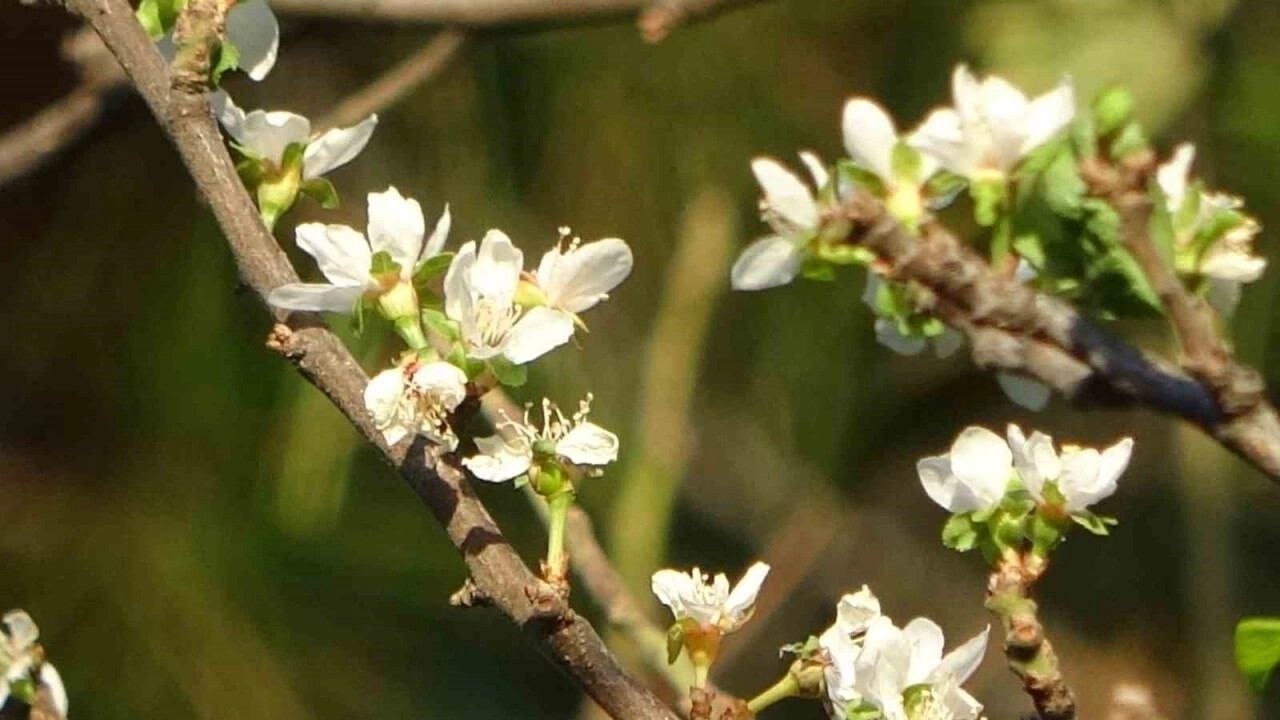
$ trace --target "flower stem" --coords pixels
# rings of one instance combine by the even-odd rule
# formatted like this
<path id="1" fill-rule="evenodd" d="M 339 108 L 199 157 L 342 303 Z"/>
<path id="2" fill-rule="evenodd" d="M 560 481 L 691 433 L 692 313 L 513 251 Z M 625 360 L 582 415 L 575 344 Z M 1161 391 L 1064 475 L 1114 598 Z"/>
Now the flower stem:
<path id="1" fill-rule="evenodd" d="M 771 705 L 785 698 L 796 696 L 800 690 L 799 680 L 790 671 L 772 686 L 766 689 L 747 702 L 747 709 L 754 714 Z"/>
<path id="2" fill-rule="evenodd" d="M 429 347 L 427 339 L 417 318 L 413 316 L 402 316 L 395 319 L 394 326 L 397 332 L 413 350 L 421 350 Z"/>
<path id="3" fill-rule="evenodd" d="M 549 515 L 549 523 L 548 546 L 546 559 L 547 573 L 547 580 L 552 582 L 563 581 L 568 575 L 567 559 L 564 550 L 564 539 L 568 510 L 574 502 L 575 494 L 570 488 L 559 492 L 548 499 Z"/>
<path id="4" fill-rule="evenodd" d="M 693 688 L 701 689 L 706 687 L 710 668 L 711 662 L 705 658 L 701 658 L 702 662 L 697 658 L 691 658 L 693 662 L 694 675 Z"/>

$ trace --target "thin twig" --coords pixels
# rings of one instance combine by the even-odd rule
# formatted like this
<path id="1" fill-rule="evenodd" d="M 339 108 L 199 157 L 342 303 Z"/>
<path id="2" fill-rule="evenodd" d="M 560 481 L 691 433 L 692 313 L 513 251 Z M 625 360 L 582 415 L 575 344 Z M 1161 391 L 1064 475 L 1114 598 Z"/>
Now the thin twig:
<path id="1" fill-rule="evenodd" d="M 1046 560 L 1029 554 L 1004 558 L 989 578 L 986 606 L 1000 617 L 1005 636 L 1004 648 L 1010 669 L 1022 682 L 1024 689 L 1031 699 L 1041 720 L 1073 720 L 1076 715 L 1075 697 L 1060 673 L 1057 657 L 1038 617 L 1037 604 L 1029 598 L 1031 588 L 1047 569 Z"/>
<path id="2" fill-rule="evenodd" d="M 1196 425 L 1276 481 L 1280 483 L 1280 419 L 1266 398 L 1259 374 L 1232 362 L 1229 375 L 1211 382 L 1199 373 L 1185 373 L 1102 330 L 1066 302 L 1032 291 L 1013 278 L 995 271 L 982 257 L 933 219 L 924 223 L 919 234 L 906 230 L 870 195 L 858 194 L 847 203 L 844 211 L 854 226 L 849 239 L 876 252 L 888 265 L 893 279 L 916 284 L 919 304 L 966 334 L 978 366 L 1021 372 L 1048 384 L 1080 407 L 1118 407 L 1141 406 L 1180 417 Z"/>
<path id="3" fill-rule="evenodd" d="M 513 550 L 452 459 L 420 439 L 388 447 L 363 407 L 362 393 L 368 379 L 340 340 L 315 315 L 296 313 L 272 335 L 269 345 L 289 359 L 308 380 L 324 393 L 420 496 L 461 552 L 474 585 L 542 651 L 615 718 L 676 718 L 674 714 L 619 667 L 589 623 L 560 604 L 535 603 L 540 582 Z M 163 128 L 170 136 L 224 232 L 245 283 L 262 299 L 275 287 L 298 279 L 286 256 L 262 224 L 255 206 L 239 180 L 210 111 L 204 89 L 188 72 L 201 63 L 200 52 L 179 53 L 180 66 L 171 88 L 165 66 L 125 0 L 66 0 L 69 8 L 88 20 L 121 63 Z M 220 0 L 192 0 L 187 10 L 216 21 L 217 11 L 203 5 Z M 209 28 L 189 27 L 187 39 L 205 36 Z"/>
<path id="4" fill-rule="evenodd" d="M 327 115 L 316 123 L 319 130 L 356 124 L 370 114 L 382 111 L 398 102 L 420 85 L 429 81 L 445 68 L 465 43 L 465 33 L 456 29 L 446 28 L 432 37 L 429 42 L 359 91 L 347 97 Z"/>

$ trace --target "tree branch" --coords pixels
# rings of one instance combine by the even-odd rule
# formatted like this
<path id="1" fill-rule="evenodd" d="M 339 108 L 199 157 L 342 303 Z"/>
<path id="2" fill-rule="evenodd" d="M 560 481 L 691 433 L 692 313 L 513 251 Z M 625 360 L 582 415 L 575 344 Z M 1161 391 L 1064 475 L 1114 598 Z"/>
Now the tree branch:
<path id="1" fill-rule="evenodd" d="M 451 459 L 421 440 L 388 448 L 364 408 L 362 394 L 367 378 L 348 351 L 316 315 L 296 313 L 288 317 L 291 326 L 277 325 L 268 344 L 293 362 L 297 369 L 331 400 L 425 502 L 464 557 L 473 585 L 546 655 L 615 718 L 673 718 L 677 717 L 619 667 L 589 623 L 558 601 L 549 603 L 536 592 L 540 581 L 525 566 L 473 492 L 463 473 Z M 250 198 L 242 186 L 210 112 L 203 84 L 192 84 L 191 77 L 177 76 L 172 86 L 158 53 L 142 30 L 125 0 L 67 0 L 67 6 L 93 25 L 120 62 L 174 144 L 224 232 L 245 282 L 262 298 L 274 287 L 297 280 L 296 274 L 272 236 L 266 231 Z M 216 0 L 192 0 L 187 9 L 217 21 Z M 195 38 L 209 29 L 193 27 Z M 187 56 L 199 65 L 198 52 Z"/>
<path id="2" fill-rule="evenodd" d="M 1184 373 L 1107 333 L 1063 301 L 1032 291 L 1015 279 L 995 270 L 979 255 L 933 219 L 926 220 L 918 235 L 907 230 L 871 196 L 860 192 L 845 205 L 844 212 L 853 225 L 849 240 L 871 249 L 886 262 L 892 279 L 915 284 L 918 304 L 966 334 L 975 362 L 981 367 L 1021 372 L 1047 383 L 1079 407 L 1144 407 L 1180 417 L 1198 426 L 1273 479 L 1280 483 L 1280 420 L 1268 402 L 1258 373 L 1233 363 L 1226 378 Z"/>
<path id="3" fill-rule="evenodd" d="M 1047 568 L 1046 560 L 1031 555 L 1003 558 L 989 579 L 986 607 L 1000 617 L 1005 635 L 1004 648 L 1010 669 L 1022 681 L 1025 692 L 1029 695 L 1041 720 L 1073 720 L 1076 716 L 1075 697 L 1060 673 L 1057 657 L 1038 618 L 1037 604 L 1030 598 L 1030 589 Z"/>

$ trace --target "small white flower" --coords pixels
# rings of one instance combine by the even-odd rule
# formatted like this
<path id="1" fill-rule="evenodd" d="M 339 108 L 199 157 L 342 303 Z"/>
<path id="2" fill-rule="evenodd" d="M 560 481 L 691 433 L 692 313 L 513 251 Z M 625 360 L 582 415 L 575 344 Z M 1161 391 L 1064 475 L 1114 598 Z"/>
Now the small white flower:
<path id="1" fill-rule="evenodd" d="M 1070 123 L 1075 113 L 1074 94 L 1070 81 L 1064 78 L 1057 88 L 1031 100 L 1002 78 L 991 75 L 980 82 L 965 65 L 958 65 L 953 73 L 952 84 L 954 108 L 934 110 L 911 136 L 909 143 L 937 161 L 943 167 L 960 176 L 971 179 L 986 174 L 1006 175 L 1030 152 L 1055 136 Z"/>
<path id="2" fill-rule="evenodd" d="M 949 512 L 958 513 L 989 510 L 997 505 L 1005 495 L 1009 481 L 1013 473 L 1013 457 L 1009 445 L 996 434 L 982 427 L 970 426 L 961 432 L 952 445 L 949 454 L 922 458 L 916 466 L 923 486 L 929 497 Z"/>
<path id="3" fill-rule="evenodd" d="M 940 626 L 925 618 L 916 618 L 899 630 L 888 617 L 881 616 L 872 620 L 864 636 L 856 664 L 855 686 L 861 699 L 878 708 L 886 720 L 932 719 L 955 720 L 976 720 L 981 712 L 983 705 L 959 686 L 976 671 L 985 655 L 989 627 L 944 656 L 944 637 Z M 903 695 L 910 688 L 915 698 L 910 716 Z"/>
<path id="4" fill-rule="evenodd" d="M 278 21 L 265 0 L 241 0 L 233 5 L 227 13 L 225 23 L 225 36 L 228 42 L 234 45 L 238 53 L 238 66 L 253 80 L 262 81 L 273 67 L 277 58 L 279 39 Z M 172 30 L 157 41 L 157 48 L 167 63 L 171 63 L 176 53 Z"/>
<path id="5" fill-rule="evenodd" d="M 562 228 L 562 240 L 544 254 L 534 275 L 537 284 L 546 296 L 547 305 L 553 309 L 567 313 L 578 323 L 577 315 L 608 299 L 610 292 L 629 276 L 633 265 L 633 255 L 626 242 L 617 238 L 607 238 L 584 244 L 576 237 L 563 249 L 564 240 L 569 234 L 568 228 Z"/>
<path id="6" fill-rule="evenodd" d="M 1018 426 L 1010 424 L 1007 430 L 1008 444 L 1012 452 L 1013 462 L 1024 485 L 1038 502 L 1046 503 L 1045 488 L 1051 482 L 1065 500 L 1064 509 L 1069 513 L 1087 512 L 1088 507 L 1114 494 L 1117 488 L 1117 481 L 1128 465 L 1132 452 L 1133 442 L 1131 438 L 1124 438 L 1100 452 L 1096 449 L 1065 445 L 1060 456 L 1054 448 L 1052 438 L 1039 431 L 1033 432 L 1028 440 Z"/>
<path id="7" fill-rule="evenodd" d="M 11 684 L 30 677 L 34 668 L 39 682 L 48 688 L 59 714 L 65 718 L 68 706 L 68 698 L 60 676 L 52 664 L 42 661 L 36 642 L 39 636 L 38 628 L 27 612 L 20 610 L 13 610 L 4 614 L 2 620 L 3 627 L 0 633 L 0 700 L 0 707 L 6 703 L 11 693 Z"/>
<path id="8" fill-rule="evenodd" d="M 308 223 L 296 226 L 296 239 L 298 246 L 314 257 L 329 283 L 291 283 L 272 290 L 268 297 L 269 304 L 284 309 L 352 313 L 358 300 L 365 296 L 378 296 L 399 283 L 410 283 L 414 271 L 429 258 L 439 254 L 443 248 L 451 223 L 447 205 L 430 237 L 424 241 L 425 222 L 418 201 L 402 197 L 396 188 L 390 187 L 385 192 L 368 194 L 368 238 L 349 226 Z M 401 267 L 398 277 L 377 277 L 372 274 L 373 255 L 383 251 Z"/>
<path id="9" fill-rule="evenodd" d="M 303 181 L 317 178 L 351 161 L 365 148 L 377 123 L 377 115 L 372 115 L 353 127 L 331 129 L 313 138 L 311 124 L 306 117 L 285 111 L 273 111 L 255 110 L 247 114 L 233 102 L 225 92 L 216 92 L 210 98 L 215 113 L 223 127 L 243 152 L 250 157 L 270 163 L 274 169 L 281 169 L 286 149 L 293 144 L 304 145 L 302 160 L 301 177 Z"/>
<path id="10" fill-rule="evenodd" d="M 456 450 L 458 438 L 448 424 L 448 415 L 466 398 L 466 375 L 462 370 L 447 362 L 425 362 L 411 361 L 383 371 L 370 380 L 364 391 L 364 400 L 377 428 L 390 446 L 411 435 L 420 434 L 451 451 Z"/>
<path id="11" fill-rule="evenodd" d="M 514 246 L 506 234 L 498 230 L 490 230 L 481 241 L 478 250 L 475 241 L 466 242 L 454 257 L 444 280 L 446 315 L 459 323 L 468 356 L 481 361 L 502 355 L 517 365 L 527 363 L 568 341 L 574 334 L 574 320 L 571 313 L 545 306 L 526 309 L 516 303 L 516 293 L 523 270 L 523 252 Z"/>
<path id="12" fill-rule="evenodd" d="M 541 429 L 532 424 L 528 408 L 521 423 L 507 419 L 497 425 L 499 429 L 509 431 L 509 437 L 493 436 L 477 438 L 476 445 L 480 453 L 464 459 L 463 464 L 479 479 L 492 482 L 502 482 L 516 478 L 528 472 L 533 463 L 535 453 L 554 455 L 578 467 L 599 468 L 617 460 L 620 440 L 613 433 L 587 420 L 590 410 L 591 395 L 579 403 L 579 410 L 569 419 L 549 400 L 543 399 Z"/>
<path id="13" fill-rule="evenodd" d="M 892 119 L 879 103 L 865 98 L 853 98 L 846 103 L 843 113 L 842 126 L 845 147 L 854 162 L 877 177 L 884 186 L 886 207 L 903 222 L 914 225 L 925 211 L 921 188 L 938 169 L 936 158 L 908 146 L 899 150 L 900 137 Z M 895 151 L 918 155 L 918 163 L 913 167 L 894 167 Z"/>
<path id="14" fill-rule="evenodd" d="M 734 632 L 744 625 L 754 612 L 757 597 L 770 568 L 766 563 L 755 562 L 731 590 L 727 576 L 720 572 L 713 578 L 705 575 L 696 567 L 689 573 L 668 569 L 658 570 L 652 577 L 652 590 L 659 600 L 671 610 L 677 622 L 689 619 L 701 626 L 718 629 L 723 635 Z"/>
<path id="15" fill-rule="evenodd" d="M 762 157 L 752 161 L 752 170 L 765 195 L 761 202 L 762 217 L 771 227 L 773 234 L 757 240 L 743 250 L 731 269 L 731 283 L 735 290 L 760 290 L 787 284 L 797 276 L 810 253 L 809 246 L 818 232 L 821 212 L 813 191 L 796 175 L 774 160 Z M 800 153 L 819 191 L 829 182 L 829 175 L 820 160 L 810 153 Z"/>
<path id="16" fill-rule="evenodd" d="M 837 621 L 819 637 L 819 645 L 826 654 L 824 678 L 833 717 L 842 720 L 846 717 L 846 708 L 851 703 L 856 705 L 860 698 L 855 685 L 857 659 L 862 647 L 862 637 L 875 619 L 882 616 L 880 602 L 865 584 L 858 592 L 844 595 L 837 605 Z"/>
<path id="17" fill-rule="evenodd" d="M 948 326 L 941 334 L 932 338 L 914 337 L 903 335 L 899 330 L 897 323 L 889 318 L 877 317 L 874 324 L 877 341 L 882 345 L 901 355 L 919 355 L 931 341 L 936 357 L 943 358 L 952 355 L 963 345 L 964 337 L 960 332 Z M 868 268 L 862 301 L 873 311 L 877 311 L 877 298 L 884 281 L 874 269 Z"/>
<path id="18" fill-rule="evenodd" d="M 1181 270 L 1188 264 L 1210 281 L 1208 300 L 1223 314 L 1229 316 L 1238 302 L 1242 285 L 1258 280 L 1266 269 L 1267 259 L 1254 254 L 1253 241 L 1261 228 L 1254 218 L 1245 216 L 1239 224 L 1226 231 L 1196 257 L 1195 236 L 1221 212 L 1240 209 L 1244 203 L 1238 198 L 1227 194 L 1198 191 L 1198 196 L 1191 197 L 1190 168 L 1196 151 L 1192 144 L 1185 143 L 1178 146 L 1170 160 L 1157 169 L 1156 179 L 1166 198 L 1167 211 L 1174 217 L 1175 251 L 1186 254 L 1190 262 L 1178 263 Z M 1179 219 L 1180 212 L 1188 202 L 1197 202 L 1195 217 Z"/>

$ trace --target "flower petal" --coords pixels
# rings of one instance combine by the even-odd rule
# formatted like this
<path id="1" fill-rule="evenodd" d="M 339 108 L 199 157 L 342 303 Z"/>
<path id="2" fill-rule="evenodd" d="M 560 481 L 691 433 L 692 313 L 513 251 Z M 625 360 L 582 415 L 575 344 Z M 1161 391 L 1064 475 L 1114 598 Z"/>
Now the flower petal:
<path id="1" fill-rule="evenodd" d="M 1073 460 L 1073 469 L 1070 475 L 1064 470 L 1063 477 L 1060 488 L 1067 500 L 1067 510 L 1073 512 L 1082 511 L 1115 493 L 1117 489 L 1119 477 L 1126 469 L 1132 453 L 1133 442 L 1131 438 L 1124 438 L 1100 453 L 1088 449 L 1086 456 L 1078 461 Z M 1093 460 L 1096 456 L 1097 462 L 1093 466 Z M 1093 476 L 1088 474 L 1092 468 Z"/>
<path id="2" fill-rule="evenodd" d="M 686 616 L 684 598 L 692 594 L 694 581 L 689 574 L 670 569 L 661 569 L 653 574 L 651 580 L 651 588 L 656 597 L 672 611 L 677 620 Z"/>
<path id="3" fill-rule="evenodd" d="M 38 639 L 40 631 L 28 613 L 22 610 L 13 610 L 5 613 L 2 619 L 5 626 L 9 646 L 24 652 L 31 649 Z"/>
<path id="4" fill-rule="evenodd" d="M 963 683 L 975 672 L 980 665 L 986 653 L 990 626 L 987 626 L 984 630 L 973 637 L 960 646 L 954 649 L 943 658 L 937 668 L 936 674 L 954 677 L 957 683 Z"/>
<path id="5" fill-rule="evenodd" d="M 907 673 L 907 685 L 913 685 L 926 682 L 939 664 L 943 656 L 944 638 L 942 629 L 932 620 L 921 616 L 909 621 L 903 629 L 903 635 L 910 650 L 910 658 Z"/>
<path id="6" fill-rule="evenodd" d="M 970 426 L 961 432 L 951 447 L 950 456 L 951 469 L 960 482 L 987 506 L 997 504 L 1005 493 L 1009 479 L 1013 471 L 1011 451 L 1006 441 L 988 429 L 976 426 Z"/>
<path id="7" fill-rule="evenodd" d="M 882 345 L 901 355 L 917 355 L 925 349 L 927 342 L 924 338 L 904 336 L 900 333 L 896 322 L 887 318 L 876 318 L 874 326 L 877 341 Z"/>
<path id="8" fill-rule="evenodd" d="M 842 122 L 844 145 L 851 158 L 858 164 L 874 173 L 889 186 L 895 183 L 892 160 L 893 149 L 898 140 L 896 128 L 888 113 L 876 102 L 863 98 L 855 98 L 848 101 L 844 108 Z"/>
<path id="9" fill-rule="evenodd" d="M 1027 105 L 1025 135 L 1020 151 L 1020 155 L 1025 155 L 1060 133 L 1075 117 L 1075 103 L 1073 86 L 1069 78 L 1064 78 L 1056 88 L 1035 98 Z"/>
<path id="10" fill-rule="evenodd" d="M 442 361 L 421 363 L 411 375 L 411 380 L 416 389 L 428 396 L 439 407 L 449 411 L 456 409 L 467 396 L 467 376 L 461 369 L 451 363 Z"/>
<path id="11" fill-rule="evenodd" d="M 296 244 L 315 259 L 325 277 L 334 285 L 355 286 L 364 286 L 370 283 L 371 252 L 369 244 L 361 233 L 345 225 L 326 225 L 318 223 L 306 223 L 295 227 Z"/>
<path id="12" fill-rule="evenodd" d="M 760 157 L 753 160 L 751 166 L 757 180 L 765 194 L 764 202 L 768 208 L 779 215 L 789 223 L 799 228 L 811 228 L 817 225 L 818 211 L 812 192 L 799 177 L 776 161 L 769 158 Z"/>
<path id="13" fill-rule="evenodd" d="M 723 610 L 725 615 L 734 626 L 739 625 L 747 619 L 753 611 L 763 583 L 771 569 L 768 564 L 761 562 L 755 562 L 746 572 L 729 593 L 723 604 Z"/>
<path id="14" fill-rule="evenodd" d="M 369 243 L 373 252 L 386 251 L 401 267 L 404 278 L 412 276 L 422 250 L 425 222 L 420 204 L 416 200 L 403 197 L 394 186 L 381 193 L 368 193 L 367 204 Z"/>
<path id="15" fill-rule="evenodd" d="M 276 62 L 279 40 L 279 28 L 277 19 L 264 0 L 242 0 L 231 7 L 226 16 L 225 33 L 227 38 L 236 48 L 239 53 L 239 65 L 254 81 L 261 81 L 270 71 Z"/>
<path id="16" fill-rule="evenodd" d="M 269 294 L 267 299 L 269 304 L 277 308 L 296 311 L 329 312 L 347 314 L 352 314 L 358 301 L 365 292 L 365 286 L 350 286 L 323 284 L 293 283 L 273 289 Z"/>
<path id="17" fill-rule="evenodd" d="M 1189 181 L 1190 167 L 1194 159 L 1195 147 L 1192 143 L 1183 143 L 1177 146 L 1170 160 L 1157 168 L 1156 177 L 1157 182 L 1166 197 L 1167 207 L 1170 213 L 1177 213 L 1182 206 L 1185 199 Z"/>
<path id="18" fill-rule="evenodd" d="M 561 252 L 557 246 L 544 255 L 537 277 L 552 306 L 575 314 L 580 313 L 608 298 L 608 293 L 629 276 L 633 265 L 632 251 L 624 240 L 616 238 L 607 238 Z"/>
<path id="19" fill-rule="evenodd" d="M 917 472 L 926 493 L 934 502 L 950 512 L 967 512 L 978 509 L 982 506 L 971 493 L 961 485 L 956 477 L 952 472 L 949 458 L 944 455 L 923 458 L 917 462 Z"/>
<path id="20" fill-rule="evenodd" d="M 510 444 L 498 436 L 476 438 L 475 443 L 480 454 L 462 459 L 463 464 L 476 478 L 490 482 L 504 482 L 524 474 L 530 469 L 532 458 L 532 449 L 525 443 Z"/>
<path id="21" fill-rule="evenodd" d="M 871 620 L 881 615 L 881 605 L 868 586 L 864 585 L 859 591 L 844 595 L 837 604 L 837 626 L 846 634 L 850 636 L 860 634 L 866 630 Z"/>
<path id="22" fill-rule="evenodd" d="M 830 175 L 825 164 L 818 155 L 810 151 L 801 151 L 798 154 L 802 162 L 808 170 L 814 182 L 815 188 L 820 190 L 826 187 L 830 180 Z"/>
<path id="23" fill-rule="evenodd" d="M 908 144 L 921 152 L 928 160 L 929 165 L 935 164 L 964 177 L 971 177 L 976 170 L 977 156 L 967 143 L 960 114 L 953 109 L 938 109 L 930 113 L 925 120 L 907 139 Z"/>
<path id="24" fill-rule="evenodd" d="M 963 334 L 951 327 L 947 327 L 941 334 L 932 338 L 935 356 L 939 358 L 946 358 L 953 354 L 963 346 L 964 340 Z"/>
<path id="25" fill-rule="evenodd" d="M 1040 411 L 1045 408 L 1052 394 L 1052 389 L 1047 384 L 1011 373 L 1001 371 L 996 373 L 996 381 L 1008 399 L 1021 407 L 1033 411 Z"/>
<path id="26" fill-rule="evenodd" d="M 247 114 L 236 105 L 225 92 L 217 92 L 210 96 L 211 105 L 220 122 L 234 141 L 250 154 L 278 165 L 282 162 L 285 149 L 291 144 L 307 144 L 311 131 L 310 121 L 303 116 L 284 111 L 272 111 L 254 110 Z"/>
<path id="27" fill-rule="evenodd" d="M 471 272 L 476 260 L 476 243 L 468 240 L 454 256 L 446 273 L 444 284 L 446 316 L 463 324 L 464 334 L 470 335 L 474 327 L 473 302 L 470 279 Z"/>
<path id="28" fill-rule="evenodd" d="M 776 235 L 759 238 L 741 252 L 731 269 L 731 285 L 736 290 L 760 290 L 784 285 L 790 282 L 798 275 L 807 252 L 798 247 L 790 239 Z"/>
<path id="29" fill-rule="evenodd" d="M 508 236 L 497 229 L 488 231 L 480 243 L 475 262 L 470 271 L 470 285 L 472 292 L 489 299 L 496 305 L 502 306 L 510 304 L 523 269 L 523 252 L 515 247 Z"/>
<path id="30" fill-rule="evenodd" d="M 1024 143 L 1027 137 L 1029 104 L 1025 95 L 1008 81 L 996 76 L 988 76 L 982 83 L 980 92 L 982 114 L 985 120 L 984 126 L 989 133 L 992 150 L 996 160 L 996 170 L 1009 171 L 1022 158 Z"/>
<path id="31" fill-rule="evenodd" d="M 69 706 L 69 702 L 66 690 L 60 675 L 51 663 L 45 662 L 40 666 L 39 678 L 40 682 L 49 692 L 54 705 L 61 717 L 66 718 Z M 0 706 L 4 702 L 0 700 Z"/>
<path id="32" fill-rule="evenodd" d="M 438 220 L 430 236 L 424 245 L 422 253 L 415 265 L 420 264 L 424 261 L 441 253 L 447 240 L 448 235 L 451 228 L 451 215 L 449 205 L 446 204 L 442 214 Z"/>
<path id="33" fill-rule="evenodd" d="M 583 422 L 575 427 L 556 444 L 556 453 L 577 465 L 603 466 L 617 460 L 619 449 L 619 440 L 615 434 L 591 422 Z"/>
<path id="34" fill-rule="evenodd" d="M 574 335 L 574 323 L 571 314 L 545 307 L 534 307 L 523 315 L 511 329 L 502 347 L 502 353 L 512 362 L 518 365 L 527 363 L 567 342 Z"/>
<path id="35" fill-rule="evenodd" d="M 377 114 L 372 114 L 354 127 L 329 130 L 307 145 L 303 157 L 303 179 L 313 179 L 319 177 L 349 162 L 359 154 L 367 144 L 378 122 Z"/>

